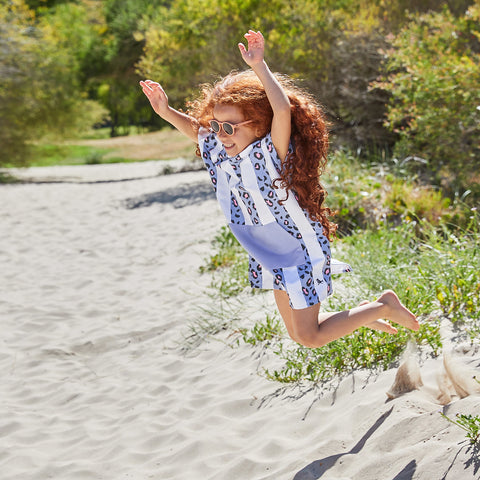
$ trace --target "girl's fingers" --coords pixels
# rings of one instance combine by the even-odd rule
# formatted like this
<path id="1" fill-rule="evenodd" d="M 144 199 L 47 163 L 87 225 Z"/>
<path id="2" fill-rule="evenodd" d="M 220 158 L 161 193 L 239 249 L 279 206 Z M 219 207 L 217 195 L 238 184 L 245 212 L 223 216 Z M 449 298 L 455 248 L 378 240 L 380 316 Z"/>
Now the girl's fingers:
<path id="1" fill-rule="evenodd" d="M 149 97 L 150 97 L 156 93 L 160 94 L 161 95 L 166 96 L 164 91 L 160 84 L 156 82 L 149 80 L 144 80 L 146 81 L 141 81 L 139 82 L 142 87 L 142 89 L 143 93 Z"/>
<path id="2" fill-rule="evenodd" d="M 153 90 L 149 84 L 148 85 L 147 81 L 141 81 L 139 82 L 145 94 L 146 92 L 151 93 Z"/>
<path id="3" fill-rule="evenodd" d="M 252 30 L 248 30 L 250 31 L 243 36 L 250 42 L 252 41 L 254 42 L 263 40 L 263 36 L 260 31 L 256 32 Z"/>
<path id="4" fill-rule="evenodd" d="M 156 87 L 160 87 L 160 84 L 151 80 L 143 80 L 145 81 L 140 81 L 140 85 L 145 86 L 149 88 Z"/>
<path id="5" fill-rule="evenodd" d="M 261 32 L 259 31 L 256 32 L 252 30 L 248 30 L 250 31 L 244 35 L 246 38 L 251 37 L 261 39 L 263 39 L 263 36 Z"/>

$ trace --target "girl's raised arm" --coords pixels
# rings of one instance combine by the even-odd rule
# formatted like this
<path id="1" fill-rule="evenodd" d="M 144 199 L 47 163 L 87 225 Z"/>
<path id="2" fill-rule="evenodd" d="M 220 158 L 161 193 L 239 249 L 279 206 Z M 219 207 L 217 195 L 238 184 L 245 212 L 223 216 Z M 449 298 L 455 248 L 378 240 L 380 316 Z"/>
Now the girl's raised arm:
<path id="1" fill-rule="evenodd" d="M 198 142 L 197 131 L 195 127 L 196 121 L 195 119 L 170 107 L 168 103 L 168 98 L 165 92 L 159 83 L 150 80 L 140 81 L 143 92 L 147 97 L 152 107 L 157 114 L 176 128 L 182 133 L 195 142 Z"/>
<path id="2" fill-rule="evenodd" d="M 278 154 L 283 161 L 288 153 L 291 131 L 291 108 L 289 100 L 286 94 L 277 80 L 270 71 L 264 59 L 264 39 L 262 33 L 250 30 L 245 34 L 248 44 L 248 49 L 241 43 L 238 45 L 244 61 L 249 65 L 256 74 L 262 83 L 264 87 L 274 114 L 272 122 L 271 134 L 273 143 Z"/>

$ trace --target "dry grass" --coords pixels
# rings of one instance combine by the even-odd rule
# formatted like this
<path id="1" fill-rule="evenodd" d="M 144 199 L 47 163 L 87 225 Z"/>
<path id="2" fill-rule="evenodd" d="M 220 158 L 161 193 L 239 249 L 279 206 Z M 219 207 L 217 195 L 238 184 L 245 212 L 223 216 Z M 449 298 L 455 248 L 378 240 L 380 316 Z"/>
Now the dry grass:
<path id="1" fill-rule="evenodd" d="M 146 160 L 168 160 L 178 158 L 191 158 L 195 156 L 195 146 L 192 142 L 179 132 L 173 129 L 162 129 L 164 130 L 138 135 L 131 135 L 104 139 L 78 140 L 69 142 L 69 144 L 79 145 L 111 149 L 110 152 L 104 155 L 105 159 L 116 157 L 137 161 Z"/>

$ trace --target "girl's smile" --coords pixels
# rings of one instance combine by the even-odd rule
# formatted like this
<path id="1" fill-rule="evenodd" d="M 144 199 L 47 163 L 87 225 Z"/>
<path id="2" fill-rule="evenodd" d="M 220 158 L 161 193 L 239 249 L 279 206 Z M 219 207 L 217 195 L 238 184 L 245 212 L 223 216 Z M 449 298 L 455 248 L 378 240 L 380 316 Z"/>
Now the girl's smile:
<path id="1" fill-rule="evenodd" d="M 248 123 L 242 124 L 248 120 L 245 119 L 242 112 L 238 106 L 218 104 L 213 109 L 214 118 L 220 123 L 227 122 L 235 126 L 233 135 L 227 135 L 222 127 L 216 134 L 219 140 L 221 141 L 228 156 L 232 157 L 237 155 L 242 152 L 245 148 L 257 139 L 254 128 Z"/>

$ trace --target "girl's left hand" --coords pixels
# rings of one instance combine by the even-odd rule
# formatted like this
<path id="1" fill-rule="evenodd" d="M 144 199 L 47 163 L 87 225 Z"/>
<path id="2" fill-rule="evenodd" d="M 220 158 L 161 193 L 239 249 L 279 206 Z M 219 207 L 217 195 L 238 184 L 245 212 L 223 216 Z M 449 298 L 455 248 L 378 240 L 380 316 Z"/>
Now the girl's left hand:
<path id="1" fill-rule="evenodd" d="M 239 49 L 242 55 L 243 60 L 247 63 L 248 66 L 252 67 L 256 64 L 262 63 L 264 59 L 264 37 L 260 31 L 256 32 L 251 30 L 243 36 L 247 39 L 248 45 L 248 51 L 242 42 L 238 44 Z"/>

